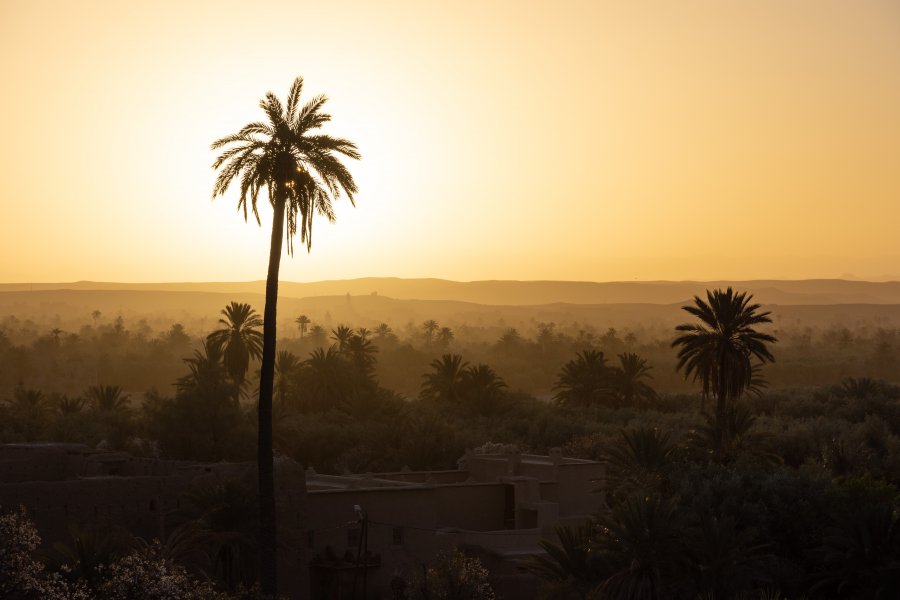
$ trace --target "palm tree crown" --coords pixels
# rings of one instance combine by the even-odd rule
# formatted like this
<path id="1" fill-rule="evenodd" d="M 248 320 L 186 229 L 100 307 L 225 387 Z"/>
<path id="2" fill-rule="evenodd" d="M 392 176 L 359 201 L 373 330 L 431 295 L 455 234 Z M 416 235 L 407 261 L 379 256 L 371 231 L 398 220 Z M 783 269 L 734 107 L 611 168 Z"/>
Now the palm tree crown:
<path id="1" fill-rule="evenodd" d="M 610 371 L 606 365 L 605 357 L 602 352 L 594 350 L 586 350 L 576 354 L 576 358 L 565 364 L 558 375 L 555 387 L 558 391 L 554 397 L 559 403 L 564 404 L 583 406 L 600 403 L 606 400 L 611 396 L 610 379 Z"/>
<path id="2" fill-rule="evenodd" d="M 257 205 L 259 191 L 267 187 L 270 203 L 286 217 L 288 242 L 291 252 L 293 236 L 299 232 L 301 242 L 311 249 L 313 214 L 318 213 L 333 223 L 332 199 L 340 196 L 343 191 L 352 203 L 357 187 L 352 176 L 336 155 L 342 155 L 355 159 L 361 158 L 354 143 L 347 140 L 313 132 L 332 118 L 321 110 L 328 98 L 322 94 L 300 107 L 303 78 L 298 76 L 292 84 L 285 107 L 273 93 L 268 92 L 259 105 L 267 114 L 268 122 L 257 121 L 246 125 L 237 133 L 220 138 L 211 145 L 214 150 L 226 147 L 213 164 L 213 168 L 221 169 L 214 185 L 213 196 L 224 195 L 233 179 L 240 178 L 240 195 L 238 205 L 246 220 L 248 200 L 255 218 L 260 223 Z"/>
<path id="3" fill-rule="evenodd" d="M 251 360 L 261 357 L 263 334 L 257 329 L 263 325 L 263 321 L 249 304 L 239 303 L 233 301 L 220 312 L 225 317 L 219 319 L 219 323 L 222 327 L 208 335 L 208 340 L 213 348 L 221 353 L 226 371 L 238 387 L 242 385 Z"/>
<path id="4" fill-rule="evenodd" d="M 303 338 L 307 330 L 308 326 L 311 321 L 306 315 L 300 315 L 295 321 L 299 327 L 301 340 Z"/>
<path id="5" fill-rule="evenodd" d="M 727 411 L 727 404 L 730 399 L 737 399 L 751 385 L 755 372 L 754 365 L 775 361 L 767 345 L 776 341 L 774 336 L 754 330 L 754 326 L 770 323 L 769 312 L 759 312 L 760 304 L 751 304 L 752 296 L 744 292 L 736 293 L 730 287 L 725 290 L 707 291 L 707 302 L 694 296 L 694 305 L 683 306 L 683 310 L 698 318 L 700 323 L 684 324 L 675 327 L 681 334 L 672 343 L 672 347 L 679 347 L 677 370 L 683 370 L 686 376 L 702 382 L 704 395 L 714 392 L 717 399 L 716 420 L 719 433 L 723 432 Z"/>
<path id="6" fill-rule="evenodd" d="M 435 359 L 429 364 L 433 372 L 424 374 L 421 394 L 422 398 L 432 398 L 450 404 L 454 403 L 458 400 L 464 381 L 464 377 L 468 364 L 459 354 L 445 354 L 439 359 Z"/>

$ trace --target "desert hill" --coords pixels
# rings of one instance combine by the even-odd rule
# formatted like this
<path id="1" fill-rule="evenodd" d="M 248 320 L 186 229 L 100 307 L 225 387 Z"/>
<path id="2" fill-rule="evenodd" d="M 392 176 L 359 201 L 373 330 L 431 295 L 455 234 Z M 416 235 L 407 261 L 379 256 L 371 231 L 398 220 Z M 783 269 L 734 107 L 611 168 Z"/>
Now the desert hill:
<path id="1" fill-rule="evenodd" d="M 604 284 L 560 285 L 557 301 L 540 304 L 496 304 L 450 299 L 415 299 L 390 297 L 379 292 L 353 295 L 356 290 L 367 289 L 380 280 L 355 281 L 284 285 L 279 304 L 279 325 L 284 336 L 294 327 L 293 321 L 300 313 L 329 328 L 340 323 L 372 327 L 384 321 L 397 329 L 432 319 L 455 328 L 465 325 L 494 328 L 517 327 L 525 334 L 532 334 L 540 321 L 561 325 L 668 330 L 687 319 L 680 307 L 689 300 L 691 292 L 702 293 L 708 284 L 606 284 L 606 298 L 631 298 L 636 301 L 579 303 L 571 301 L 604 289 Z M 10 316 L 73 331 L 92 321 L 92 312 L 100 310 L 102 323 L 121 315 L 130 326 L 142 318 L 155 329 L 179 322 L 198 334 L 213 328 L 221 310 L 229 301 L 248 302 L 261 313 L 265 299 L 261 292 L 248 291 L 255 283 L 236 284 L 165 284 L 161 287 L 191 286 L 208 287 L 233 285 L 232 291 L 176 291 L 172 289 L 151 289 L 155 284 L 143 284 L 144 289 L 123 289 L 134 284 L 120 284 L 120 289 L 86 289 L 88 284 L 79 285 L 77 289 L 48 289 L 29 291 L 0 290 L 0 323 Z M 776 326 L 826 326 L 838 324 L 852 328 L 867 324 L 883 327 L 900 327 L 900 303 L 888 303 L 894 292 L 889 284 L 873 284 L 872 288 L 843 286 L 833 282 L 786 282 L 793 285 L 772 288 L 737 285 L 741 289 L 750 289 L 772 314 Z M 547 282 L 477 282 L 485 284 L 480 288 L 471 284 L 447 285 L 448 296 L 489 297 L 546 298 L 552 291 Z M 304 290 L 325 290 L 341 285 L 350 289 L 338 295 L 291 296 Z M 418 280 L 407 285 L 408 293 L 429 289 Z M 826 302 L 838 298 L 855 299 L 861 296 L 877 302 Z M 795 302 L 766 302 L 767 297 Z M 647 302 L 648 298 L 657 298 L 660 302 Z"/>
<path id="2" fill-rule="evenodd" d="M 636 282 L 514 281 L 483 281 L 461 282 L 438 279 L 362 278 L 303 283 L 284 281 L 280 283 L 280 296 L 287 298 L 346 295 L 357 296 L 374 294 L 402 300 L 448 300 L 488 305 L 515 306 L 542 305 L 557 303 L 580 304 L 673 304 L 682 303 L 710 288 L 732 286 L 742 290 L 750 290 L 758 301 L 765 304 L 788 305 L 881 304 L 900 304 L 900 282 L 873 282 L 836 279 L 679 282 L 660 281 Z M 24 283 L 0 284 L 0 292 L 45 291 L 50 290 L 226 293 L 233 295 L 264 293 L 264 282 L 133 283 L 93 282 L 82 281 L 69 283 Z"/>

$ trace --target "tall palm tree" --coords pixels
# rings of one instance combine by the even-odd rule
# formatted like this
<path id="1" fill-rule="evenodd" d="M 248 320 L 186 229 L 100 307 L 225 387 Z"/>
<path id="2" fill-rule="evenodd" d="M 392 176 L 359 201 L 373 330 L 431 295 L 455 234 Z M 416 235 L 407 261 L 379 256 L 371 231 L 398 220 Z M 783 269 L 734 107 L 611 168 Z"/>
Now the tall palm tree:
<path id="1" fill-rule="evenodd" d="M 233 301 L 220 312 L 226 318 L 219 318 L 221 328 L 210 333 L 207 338 L 213 348 L 220 351 L 222 355 L 226 372 L 234 381 L 238 389 L 242 388 L 251 359 L 258 359 L 261 355 L 263 340 L 263 334 L 257 329 L 263 325 L 263 321 L 249 304 L 239 303 Z"/>
<path id="2" fill-rule="evenodd" d="M 725 292 L 720 289 L 707 292 L 707 302 L 694 296 L 694 304 L 681 308 L 699 319 L 699 323 L 681 324 L 675 330 L 682 333 L 672 343 L 672 347 L 679 347 L 677 370 L 684 370 L 685 376 L 702 382 L 704 395 L 714 393 L 717 401 L 716 410 L 717 452 L 721 453 L 723 449 L 723 433 L 725 429 L 729 401 L 736 399 L 752 384 L 755 363 L 761 364 L 774 361 L 774 357 L 768 348 L 768 344 L 776 342 L 776 338 L 771 335 L 755 331 L 754 326 L 770 323 L 769 312 L 759 312 L 760 304 L 751 304 L 752 296 L 744 292 L 734 292 L 730 286 Z"/>
<path id="3" fill-rule="evenodd" d="M 308 316 L 304 315 L 300 315 L 295 321 L 299 327 L 300 333 L 300 337 L 302 340 L 311 321 Z"/>
<path id="4" fill-rule="evenodd" d="M 331 203 L 344 192 L 352 203 L 358 186 L 339 157 L 360 158 L 356 146 L 351 141 L 315 132 L 331 118 L 322 109 L 328 98 L 320 94 L 301 107 L 302 77 L 294 80 L 288 95 L 286 106 L 270 91 L 260 103 L 268 120 L 250 123 L 234 134 L 213 141 L 212 150 L 224 149 L 213 164 L 213 169 L 221 168 L 213 189 L 213 197 L 224 194 L 234 179 L 241 181 L 238 208 L 242 209 L 246 221 L 248 203 L 260 225 L 257 203 L 260 190 L 266 188 L 273 215 L 264 315 L 263 346 L 259 392 L 258 462 L 260 501 L 260 549 L 261 585 L 263 593 L 275 595 L 277 576 L 275 564 L 276 535 L 272 435 L 272 403 L 276 349 L 276 324 L 278 281 L 282 246 L 286 230 L 289 253 L 293 248 L 293 237 L 299 233 L 300 242 L 311 248 L 313 216 L 317 213 L 332 222 L 335 218 Z"/>

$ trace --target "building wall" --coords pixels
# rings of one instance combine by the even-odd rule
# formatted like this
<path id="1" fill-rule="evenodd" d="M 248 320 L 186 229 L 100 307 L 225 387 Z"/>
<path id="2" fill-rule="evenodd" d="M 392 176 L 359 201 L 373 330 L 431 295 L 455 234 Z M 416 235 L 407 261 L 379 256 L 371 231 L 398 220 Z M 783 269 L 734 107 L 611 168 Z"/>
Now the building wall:
<path id="1" fill-rule="evenodd" d="M 134 458 L 122 453 L 96 452 L 83 446 L 68 444 L 40 444 L 36 445 L 0 445 L 0 505 L 5 511 L 24 505 L 46 547 L 57 541 L 69 541 L 69 525 L 122 527 L 134 535 L 146 539 L 164 539 L 172 524 L 172 514 L 180 508 L 182 495 L 197 485 L 214 484 L 227 478 L 243 480 L 254 490 L 256 486 L 256 465 L 248 463 L 223 463 L 211 464 Z M 295 462 L 276 461 L 275 474 L 279 532 L 279 567 L 281 592 L 292 598 L 307 598 L 309 589 L 307 549 L 303 541 L 306 528 L 305 481 L 303 471 Z"/>
<path id="2" fill-rule="evenodd" d="M 507 598 L 526 598 L 527 582 L 514 566 L 519 557 L 540 551 L 539 539 L 552 534 L 559 524 L 577 522 L 604 507 L 604 495 L 596 490 L 604 472 L 601 464 L 562 458 L 558 452 L 548 457 L 524 455 L 466 455 L 456 471 L 408 472 L 346 477 L 306 474 L 293 461 L 276 460 L 276 494 L 278 510 L 280 592 L 292 598 L 323 598 L 348 598 L 355 582 L 361 592 L 361 570 L 355 567 L 361 532 L 356 504 L 366 513 L 368 526 L 367 548 L 373 554 L 365 571 L 369 599 L 391 598 L 390 583 L 395 575 L 408 581 L 443 549 L 456 545 L 481 552 L 509 586 Z M 256 488 L 256 465 L 249 463 L 208 464 L 135 458 L 122 453 L 97 452 L 74 444 L 0 446 L 0 505 L 9 508 L 26 505 L 45 542 L 67 539 L 69 522 L 118 525 L 143 538 L 165 537 L 171 513 L 179 508 L 182 495 L 192 487 L 229 478 L 241 479 Z"/>

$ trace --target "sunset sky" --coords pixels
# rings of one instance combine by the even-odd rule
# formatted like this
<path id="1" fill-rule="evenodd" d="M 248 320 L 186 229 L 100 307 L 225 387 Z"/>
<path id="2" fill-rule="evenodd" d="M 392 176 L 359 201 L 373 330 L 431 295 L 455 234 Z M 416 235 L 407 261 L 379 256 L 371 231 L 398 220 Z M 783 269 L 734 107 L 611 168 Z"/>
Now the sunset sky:
<path id="1" fill-rule="evenodd" d="M 305 78 L 305 98 L 325 92 L 333 119 L 325 131 L 355 140 L 364 158 L 349 165 L 360 187 L 356 208 L 340 200 L 336 225 L 318 222 L 311 255 L 303 251 L 282 263 L 282 279 L 300 281 L 375 276 L 481 279 L 648 280 L 838 277 L 900 278 L 900 4 L 895 0 L 630 1 L 284 2 L 168 2 L 0 0 L 0 194 L 4 209 L 0 229 L 0 281 L 232 281 L 265 278 L 271 212 L 263 212 L 263 228 L 236 213 L 236 194 L 212 201 L 211 141 L 263 116 L 257 102 L 269 89 L 284 98 L 295 75 Z"/>

